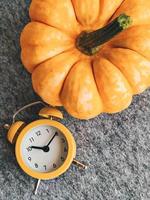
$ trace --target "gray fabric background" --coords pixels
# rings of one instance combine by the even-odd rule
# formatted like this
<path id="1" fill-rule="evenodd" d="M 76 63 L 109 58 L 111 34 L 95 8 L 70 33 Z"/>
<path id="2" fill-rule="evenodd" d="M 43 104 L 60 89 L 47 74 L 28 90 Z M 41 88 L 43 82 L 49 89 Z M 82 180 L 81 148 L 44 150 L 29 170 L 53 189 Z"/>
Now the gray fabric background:
<path id="1" fill-rule="evenodd" d="M 22 29 L 29 19 L 28 12 L 29 0 L 0 0 L 0 42 L 1 46 L 0 51 L 0 200 L 90 200 L 150 200 L 150 89 L 141 95 L 134 97 L 133 103 L 128 109 L 121 113 L 113 115 L 104 114 L 94 119 L 87 121 L 80 121 L 72 118 L 64 111 L 65 117 L 63 123 L 72 131 L 77 143 L 77 159 L 83 161 L 90 167 L 85 171 L 73 166 L 63 175 L 55 180 L 42 182 L 38 195 L 34 196 L 32 193 L 35 184 L 35 180 L 27 175 L 19 168 L 14 155 L 14 147 L 9 144 L 6 139 L 6 132 L 2 127 L 4 123 L 11 121 L 12 113 L 18 108 L 30 102 L 37 100 L 38 98 L 33 92 L 31 84 L 30 76 L 23 67 L 20 61 L 20 57 L 19 36 Z M 19 118 L 29 120 L 33 118 L 26 112 L 23 118 L 23 113 Z"/>

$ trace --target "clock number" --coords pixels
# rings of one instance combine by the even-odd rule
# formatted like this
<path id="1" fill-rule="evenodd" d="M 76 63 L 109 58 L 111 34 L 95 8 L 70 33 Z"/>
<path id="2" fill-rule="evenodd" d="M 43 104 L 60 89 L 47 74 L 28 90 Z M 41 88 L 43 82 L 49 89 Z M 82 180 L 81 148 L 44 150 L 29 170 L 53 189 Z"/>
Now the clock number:
<path id="1" fill-rule="evenodd" d="M 63 138 L 61 138 L 62 143 L 65 143 L 65 139 Z"/>
<path id="2" fill-rule="evenodd" d="M 34 138 L 32 137 L 29 139 L 31 143 L 34 142 Z"/>
<path id="3" fill-rule="evenodd" d="M 35 164 L 35 168 L 38 168 L 38 164 L 36 162 Z"/>
<path id="4" fill-rule="evenodd" d="M 26 149 L 28 152 L 32 151 L 32 149 L 33 148 L 29 147 Z"/>
<path id="5" fill-rule="evenodd" d="M 47 169 L 46 165 L 43 165 L 43 166 L 45 169 L 46 170 Z"/>
<path id="6" fill-rule="evenodd" d="M 28 160 L 31 161 L 31 157 L 28 157 Z"/>
<path id="7" fill-rule="evenodd" d="M 68 151 L 67 147 L 64 147 L 64 152 L 67 152 Z"/>
<path id="8" fill-rule="evenodd" d="M 42 135 L 41 134 L 41 131 L 37 131 L 36 134 L 38 136 Z"/>
<path id="9" fill-rule="evenodd" d="M 63 162 L 65 160 L 64 157 L 61 157 L 61 161 Z"/>
<path id="10" fill-rule="evenodd" d="M 58 167 L 57 166 L 54 162 L 53 167 L 54 168 Z"/>
<path id="11" fill-rule="evenodd" d="M 46 130 L 49 134 L 49 129 L 47 129 Z"/>

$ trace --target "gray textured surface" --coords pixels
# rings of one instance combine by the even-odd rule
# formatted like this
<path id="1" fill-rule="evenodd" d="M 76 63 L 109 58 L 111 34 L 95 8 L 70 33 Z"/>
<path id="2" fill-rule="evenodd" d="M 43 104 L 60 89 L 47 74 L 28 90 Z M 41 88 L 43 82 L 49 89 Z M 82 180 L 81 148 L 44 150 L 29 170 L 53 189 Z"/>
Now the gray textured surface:
<path id="1" fill-rule="evenodd" d="M 42 182 L 38 196 L 31 195 L 34 187 L 35 180 L 26 175 L 19 169 L 14 156 L 14 148 L 6 140 L 6 131 L 1 127 L 6 121 L 10 122 L 11 117 L 13 112 L 19 107 L 30 102 L 39 99 L 32 90 L 29 74 L 23 68 L 20 61 L 19 36 L 21 30 L 28 20 L 28 10 L 29 0 L 0 0 L 0 40 L 1 44 L 0 55 L 0 141 L 0 200 L 61 200 L 150 200 L 150 90 L 139 96 L 135 97 L 133 102 L 129 109 L 121 113 L 113 115 L 104 114 L 94 119 L 85 122 L 74 119 L 65 114 L 64 124 L 71 129 L 78 145 L 77 154 L 77 158 L 86 162 L 89 166 L 88 171 L 82 171 L 72 165 L 67 173 L 55 180 Z M 25 114 L 25 118 L 30 119 L 29 115 Z"/>

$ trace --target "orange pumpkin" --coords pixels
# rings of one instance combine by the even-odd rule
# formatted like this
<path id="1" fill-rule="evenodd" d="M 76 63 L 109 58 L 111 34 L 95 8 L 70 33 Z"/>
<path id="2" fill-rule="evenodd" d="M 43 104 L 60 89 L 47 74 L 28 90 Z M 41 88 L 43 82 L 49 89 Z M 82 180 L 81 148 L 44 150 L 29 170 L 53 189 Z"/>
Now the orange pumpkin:
<path id="1" fill-rule="evenodd" d="M 31 22 L 25 27 L 21 35 L 22 61 L 27 70 L 32 73 L 33 88 L 41 97 L 44 101 L 53 106 L 64 106 L 69 113 L 76 118 L 85 119 L 92 118 L 103 112 L 112 113 L 118 112 L 128 107 L 132 100 L 133 95 L 141 93 L 150 86 L 150 0 L 116 0 L 114 1 L 106 0 L 32 0 L 30 11 Z M 132 26 L 129 27 L 131 20 L 132 18 Z"/>

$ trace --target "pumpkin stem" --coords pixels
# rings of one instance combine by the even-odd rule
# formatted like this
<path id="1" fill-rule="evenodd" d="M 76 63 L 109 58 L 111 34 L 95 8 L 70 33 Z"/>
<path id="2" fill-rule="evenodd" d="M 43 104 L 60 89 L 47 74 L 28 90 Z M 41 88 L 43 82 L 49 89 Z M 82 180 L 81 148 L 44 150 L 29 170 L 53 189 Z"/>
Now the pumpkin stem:
<path id="1" fill-rule="evenodd" d="M 126 29 L 131 25 L 132 21 L 131 17 L 130 17 L 125 14 L 121 14 L 120 16 L 115 19 L 109 24 L 104 27 L 92 32 L 83 32 L 77 37 L 76 42 L 76 47 L 83 53 L 90 56 L 93 55 L 99 51 L 101 45 L 107 42 L 113 38 L 115 36 L 121 32 Z"/>

